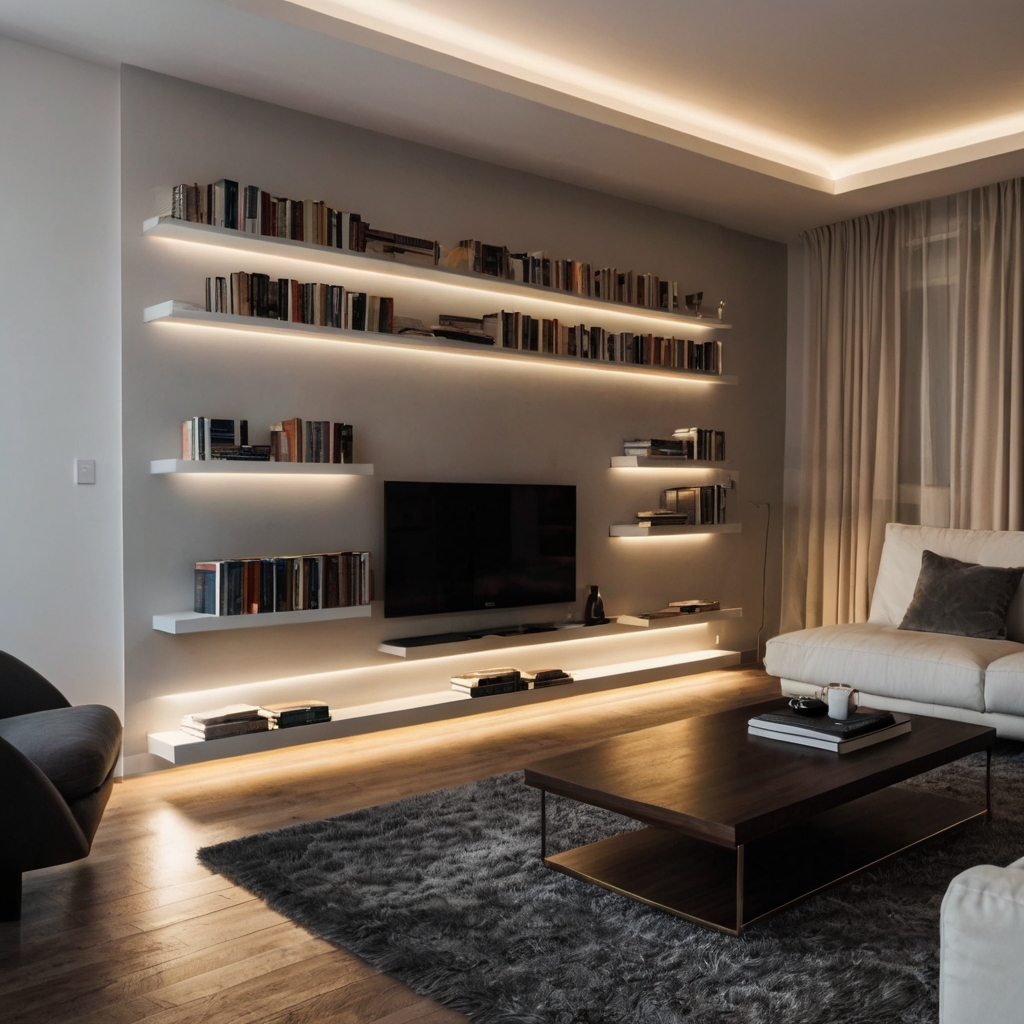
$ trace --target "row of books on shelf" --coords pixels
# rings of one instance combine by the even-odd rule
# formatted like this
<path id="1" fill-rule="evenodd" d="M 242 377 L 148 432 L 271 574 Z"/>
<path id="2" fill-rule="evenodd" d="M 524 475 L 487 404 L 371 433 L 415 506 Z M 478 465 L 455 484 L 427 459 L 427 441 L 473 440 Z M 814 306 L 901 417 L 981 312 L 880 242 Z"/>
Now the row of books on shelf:
<path id="1" fill-rule="evenodd" d="M 270 425 L 270 445 L 249 445 L 248 420 L 239 420 L 236 435 L 236 420 L 196 416 L 182 423 L 182 459 L 186 461 L 209 461 L 216 460 L 351 464 L 353 460 L 353 426 L 345 423 L 294 418 Z"/>
<path id="2" fill-rule="evenodd" d="M 275 196 L 253 185 L 241 187 L 237 181 L 221 179 L 209 185 L 183 184 L 172 189 L 171 216 L 176 219 L 213 225 L 255 235 L 268 236 L 358 252 L 369 252 L 383 258 L 422 265 L 436 265 L 440 257 L 440 247 L 436 241 L 373 228 L 357 214 L 334 209 L 322 201 L 298 200 Z"/>
<path id="3" fill-rule="evenodd" d="M 837 720 L 826 717 L 809 717 L 790 708 L 782 708 L 777 711 L 760 714 L 748 720 L 748 734 L 768 739 L 825 750 L 840 754 L 848 753 L 910 733 L 912 725 L 911 719 L 905 714 L 861 709 L 845 720 Z"/>
<path id="4" fill-rule="evenodd" d="M 501 310 L 478 318 L 442 314 L 438 326 L 431 329 L 432 335 L 475 342 L 513 350 L 545 353 L 572 358 L 637 365 L 658 366 L 716 374 L 722 374 L 722 343 L 716 340 L 702 341 L 630 332 L 612 332 L 600 327 L 566 323 L 556 319 L 536 318 L 526 314 Z"/>
<path id="5" fill-rule="evenodd" d="M 207 312 L 257 317 L 341 329 L 393 333 L 395 328 L 394 298 L 347 290 L 343 286 L 318 283 L 303 283 L 293 279 L 275 278 L 259 273 L 238 272 L 226 277 L 207 277 L 205 291 Z"/>
<path id="6" fill-rule="evenodd" d="M 445 265 L 453 269 L 551 288 L 580 295 L 649 308 L 676 311 L 679 307 L 678 282 L 661 279 L 656 275 L 623 271 L 610 267 L 598 268 L 584 261 L 552 259 L 546 251 L 514 253 L 504 246 L 494 245 L 471 239 L 461 241 L 445 255 Z M 687 297 L 695 313 L 698 292 Z"/>
<path id="7" fill-rule="evenodd" d="M 367 252 L 382 258 L 422 265 L 443 264 L 450 268 L 625 304 L 676 312 L 679 308 L 679 283 L 646 273 L 596 266 L 584 261 L 552 258 L 546 251 L 512 252 L 508 247 L 466 238 L 448 250 L 436 240 L 373 228 L 357 214 L 336 210 L 324 202 L 277 197 L 253 184 L 241 187 L 236 180 L 222 179 L 209 185 L 183 184 L 172 188 L 171 216 L 177 219 L 214 225 L 251 234 L 280 238 L 358 252 Z M 686 309 L 699 316 L 702 291 L 685 296 Z"/>
<path id="8" fill-rule="evenodd" d="M 679 487 L 666 489 L 662 494 L 661 507 L 656 510 L 637 512 L 638 525 L 656 529 L 660 526 L 699 525 L 713 525 L 726 523 L 726 495 L 730 487 L 715 484 L 693 487 Z"/>
<path id="9" fill-rule="evenodd" d="M 465 673 L 451 677 L 452 689 L 475 698 L 549 687 L 574 682 L 573 676 L 560 669 L 549 669 L 524 671 L 511 667 L 501 667 Z"/>
<path id="10" fill-rule="evenodd" d="M 623 444 L 625 456 L 676 458 L 681 460 L 726 461 L 726 438 L 725 431 L 692 427 L 676 429 L 670 439 L 650 438 L 626 439 Z"/>
<path id="11" fill-rule="evenodd" d="M 194 612 L 220 616 L 269 613 L 357 606 L 369 604 L 372 598 L 372 576 L 369 552 L 347 551 L 294 556 L 284 556 L 196 562 L 194 573 Z"/>
<path id="12" fill-rule="evenodd" d="M 261 705 L 236 704 L 184 715 L 181 721 L 180 730 L 190 737 L 203 740 L 210 740 L 331 721 L 331 715 L 326 702 L 311 700 Z"/>

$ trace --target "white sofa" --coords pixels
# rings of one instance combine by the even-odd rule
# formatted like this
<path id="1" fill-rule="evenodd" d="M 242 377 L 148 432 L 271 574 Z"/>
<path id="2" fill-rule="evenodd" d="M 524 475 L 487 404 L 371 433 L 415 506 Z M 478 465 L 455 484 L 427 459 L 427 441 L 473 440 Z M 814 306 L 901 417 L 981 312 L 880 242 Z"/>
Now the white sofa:
<path id="1" fill-rule="evenodd" d="M 939 999 L 940 1005 L 940 1024 L 969 1024 L 1024 1021 L 1024 973 L 1021 969 L 1021 951 L 1024 944 L 1024 859 L 1005 868 L 983 865 L 970 868 L 953 879 L 942 902 Z"/>
<path id="2" fill-rule="evenodd" d="M 768 641 L 765 656 L 765 670 L 781 679 L 783 692 L 790 695 L 813 693 L 829 682 L 847 683 L 861 692 L 862 702 L 872 707 L 994 726 L 1000 735 L 1024 741 L 1024 582 L 1008 608 L 1006 641 L 898 630 L 914 593 L 925 548 L 967 562 L 999 566 L 1024 566 L 1024 532 L 972 531 L 888 524 L 868 621 L 864 623 L 819 627 L 783 634 Z"/>

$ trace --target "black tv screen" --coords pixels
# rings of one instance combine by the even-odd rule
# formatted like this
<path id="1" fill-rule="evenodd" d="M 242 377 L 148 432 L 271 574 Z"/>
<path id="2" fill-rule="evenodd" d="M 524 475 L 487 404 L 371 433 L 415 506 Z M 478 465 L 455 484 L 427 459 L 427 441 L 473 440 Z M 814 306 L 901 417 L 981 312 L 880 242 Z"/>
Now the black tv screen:
<path id="1" fill-rule="evenodd" d="M 492 608 L 505 608 L 576 601 L 576 486 L 552 485 L 426 483 L 386 481 L 385 486 L 385 617 L 411 616 Z"/>

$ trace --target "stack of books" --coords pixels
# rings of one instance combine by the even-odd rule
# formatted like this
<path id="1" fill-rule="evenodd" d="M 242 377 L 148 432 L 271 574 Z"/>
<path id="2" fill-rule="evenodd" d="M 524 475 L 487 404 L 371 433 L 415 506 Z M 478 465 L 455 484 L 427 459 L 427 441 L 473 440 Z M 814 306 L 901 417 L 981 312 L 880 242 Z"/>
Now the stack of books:
<path id="1" fill-rule="evenodd" d="M 469 694 L 473 698 L 510 693 L 529 688 L 520 671 L 510 667 L 502 667 L 461 674 L 451 677 L 452 690 Z"/>
<path id="2" fill-rule="evenodd" d="M 908 716 L 902 714 L 861 709 L 845 720 L 836 720 L 826 717 L 815 718 L 800 714 L 789 708 L 758 715 L 748 720 L 748 734 L 761 737 L 835 752 L 840 754 L 852 752 L 909 733 L 911 729 L 911 722 Z"/>
<path id="3" fill-rule="evenodd" d="M 692 459 L 692 455 L 687 452 L 681 440 L 654 438 L 639 438 L 623 441 L 623 452 L 625 456 Z"/>
<path id="4" fill-rule="evenodd" d="M 260 709 L 268 718 L 271 728 L 286 728 L 332 721 L 327 703 L 321 701 L 311 700 L 263 705 Z"/>
<path id="5" fill-rule="evenodd" d="M 271 726 L 268 717 L 262 713 L 259 707 L 242 704 L 235 704 L 216 709 L 188 714 L 182 717 L 181 731 L 192 737 L 204 740 L 218 739 L 268 730 Z"/>
<path id="6" fill-rule="evenodd" d="M 668 607 L 656 611 L 640 613 L 633 615 L 622 615 L 617 618 L 618 624 L 644 627 L 650 625 L 651 621 L 676 618 L 719 610 L 721 606 L 719 601 L 692 599 L 672 602 Z"/>
<path id="7" fill-rule="evenodd" d="M 559 669 L 549 669 L 525 671 L 510 667 L 504 667 L 467 673 L 451 677 L 452 689 L 475 697 L 483 697 L 570 683 L 574 681 L 573 676 Z"/>
<path id="8" fill-rule="evenodd" d="M 555 685 L 565 684 L 574 682 L 574 677 L 560 669 L 546 669 L 523 672 L 522 677 L 527 684 L 529 689 L 537 689 Z"/>

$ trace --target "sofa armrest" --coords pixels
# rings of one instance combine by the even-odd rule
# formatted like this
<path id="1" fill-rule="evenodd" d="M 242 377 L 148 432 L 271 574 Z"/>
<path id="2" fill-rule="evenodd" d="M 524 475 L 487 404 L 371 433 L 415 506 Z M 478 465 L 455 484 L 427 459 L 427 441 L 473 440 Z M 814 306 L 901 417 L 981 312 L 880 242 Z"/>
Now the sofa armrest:
<path id="1" fill-rule="evenodd" d="M 47 679 L 23 662 L 11 655 L 0 651 L 0 718 L 5 718 L 70 706 L 66 698 Z"/>
<path id="2" fill-rule="evenodd" d="M 969 869 L 953 879 L 943 899 L 941 910 L 940 1005 L 940 1024 L 975 1024 L 979 1021 L 1006 1021 L 1019 1019 L 1020 1009 L 1024 1004 L 1024 973 L 1020 968 L 1020 951 L 1024 946 L 1024 871 L 1017 867 L 1003 868 L 982 864 Z"/>
<path id="3" fill-rule="evenodd" d="M 0 781 L 2 816 L 0 827 L 0 866 L 25 871 L 79 859 L 89 854 L 90 844 L 71 812 L 66 802 L 50 781 L 33 762 L 0 736 Z"/>

